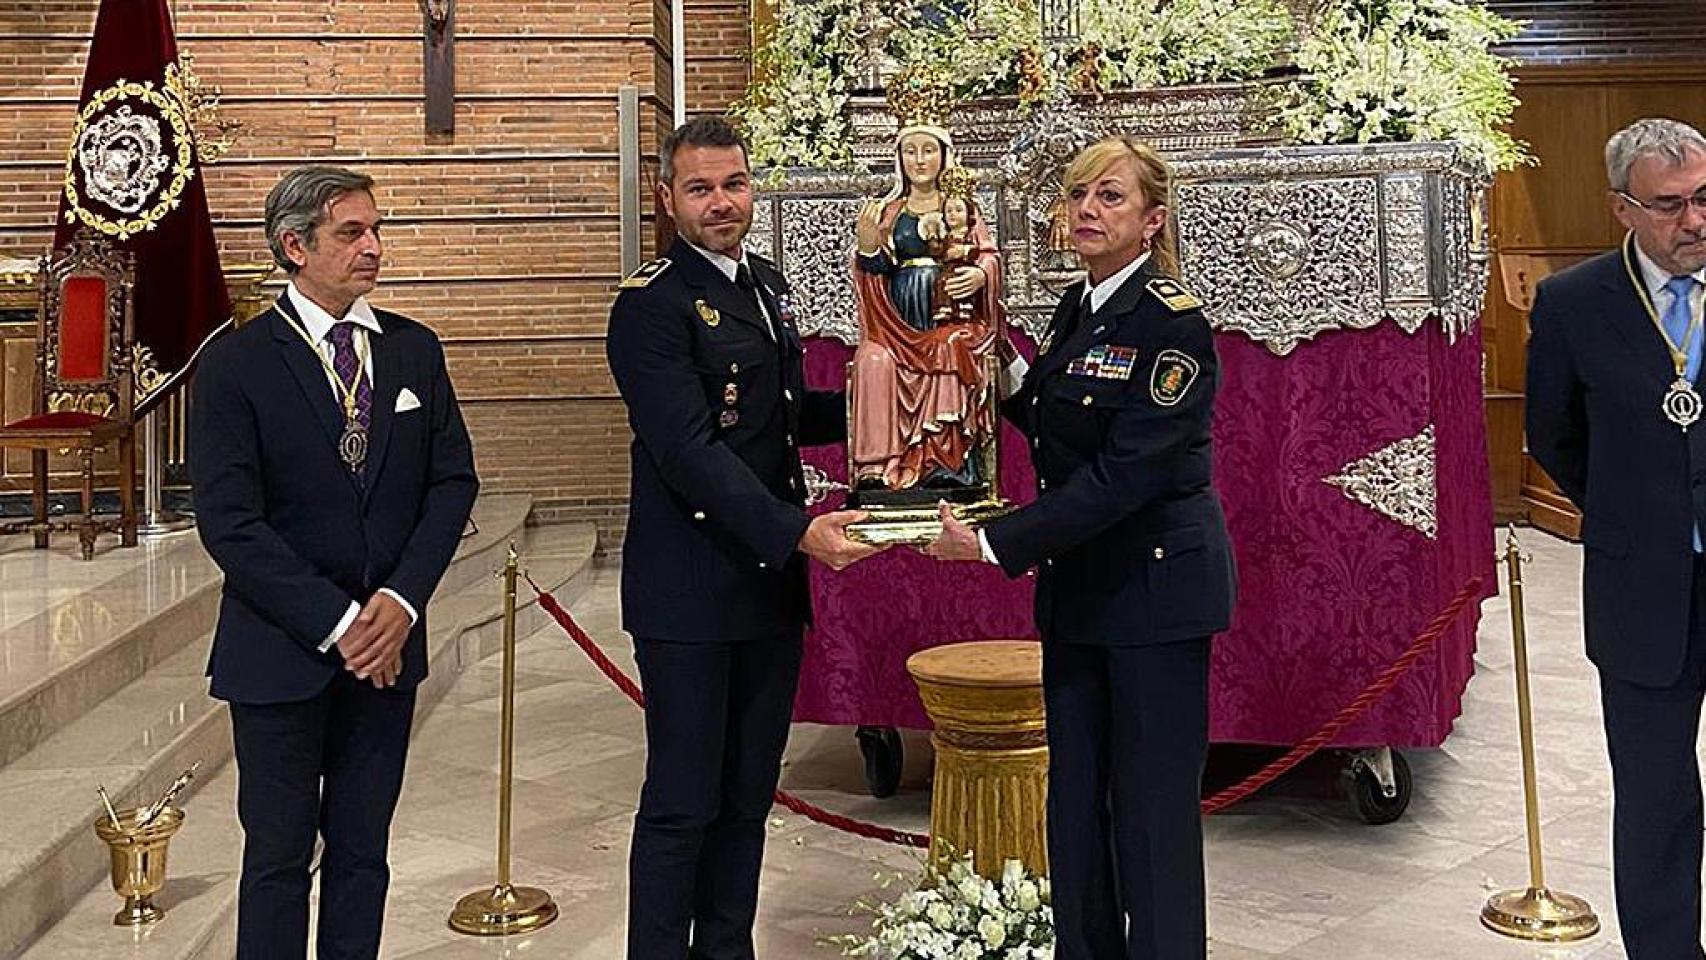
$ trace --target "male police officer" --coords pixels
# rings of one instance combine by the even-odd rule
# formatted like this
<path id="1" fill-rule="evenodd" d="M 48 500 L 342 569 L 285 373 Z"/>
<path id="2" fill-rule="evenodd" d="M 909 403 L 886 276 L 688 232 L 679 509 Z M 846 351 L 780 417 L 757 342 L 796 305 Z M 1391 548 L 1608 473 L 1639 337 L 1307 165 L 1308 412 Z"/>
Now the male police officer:
<path id="1" fill-rule="evenodd" d="M 663 142 L 658 194 L 680 233 L 665 258 L 647 263 L 623 282 L 608 325 L 608 358 L 633 427 L 631 503 L 623 557 L 622 607 L 646 694 L 647 767 L 630 854 L 629 960 L 749 960 L 766 814 L 777 782 L 797 682 L 803 625 L 810 617 L 805 555 L 839 569 L 877 550 L 847 539 L 844 527 L 864 515 L 846 510 L 808 518 L 798 445 L 839 441 L 846 433 L 843 395 L 805 390 L 800 340 L 785 281 L 772 263 L 742 250 L 752 213 L 751 177 L 743 141 L 722 117 L 701 117 L 676 130 Z"/>

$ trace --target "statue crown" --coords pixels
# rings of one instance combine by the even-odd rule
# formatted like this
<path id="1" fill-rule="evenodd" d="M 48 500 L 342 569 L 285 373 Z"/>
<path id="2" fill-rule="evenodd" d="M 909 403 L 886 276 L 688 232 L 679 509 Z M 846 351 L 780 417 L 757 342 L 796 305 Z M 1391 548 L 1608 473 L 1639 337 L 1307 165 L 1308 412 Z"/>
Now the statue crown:
<path id="1" fill-rule="evenodd" d="M 976 177 L 970 170 L 960 164 L 955 164 L 943 170 L 938 179 L 938 188 L 946 195 L 969 199 L 972 195 L 976 182 Z"/>
<path id="2" fill-rule="evenodd" d="M 889 85 L 886 96 L 890 109 L 898 119 L 902 127 L 917 126 L 945 126 L 952 111 L 954 99 L 951 81 L 943 69 L 924 65 L 914 65 L 906 68 L 894 76 Z"/>

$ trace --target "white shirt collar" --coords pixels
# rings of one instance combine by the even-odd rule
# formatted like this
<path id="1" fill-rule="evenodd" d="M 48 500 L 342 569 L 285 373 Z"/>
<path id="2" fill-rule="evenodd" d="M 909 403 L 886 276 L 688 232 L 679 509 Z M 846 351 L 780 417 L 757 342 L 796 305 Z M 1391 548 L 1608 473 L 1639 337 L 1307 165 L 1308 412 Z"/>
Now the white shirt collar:
<path id="1" fill-rule="evenodd" d="M 1147 250 L 1129 264 L 1111 276 L 1092 286 L 1087 281 L 1084 295 L 1089 301 L 1092 312 L 1099 311 L 1112 297 L 1148 260 L 1151 252 Z"/>
<path id="2" fill-rule="evenodd" d="M 1663 315 L 1669 302 L 1669 295 L 1665 288 L 1673 275 L 1653 261 L 1637 240 L 1632 242 L 1641 273 L 1653 305 Z M 1697 283 L 1693 293 L 1698 297 L 1706 283 L 1706 267 L 1690 275 L 1696 279 Z"/>
<path id="3" fill-rule="evenodd" d="M 374 334 L 382 334 L 382 329 L 373 310 L 364 297 L 358 297 L 352 304 L 343 318 L 334 318 L 325 310 L 301 292 L 292 280 L 287 286 L 286 294 L 308 334 L 315 344 L 323 342 L 333 325 L 341 319 L 351 321 Z"/>
<path id="4" fill-rule="evenodd" d="M 736 274 L 738 267 L 741 263 L 746 262 L 744 248 L 742 252 L 742 257 L 738 260 L 731 258 L 724 254 L 701 247 L 688 240 L 688 245 L 701 254 L 724 274 L 731 282 L 735 281 Z M 754 282 L 758 280 L 755 275 Z"/>

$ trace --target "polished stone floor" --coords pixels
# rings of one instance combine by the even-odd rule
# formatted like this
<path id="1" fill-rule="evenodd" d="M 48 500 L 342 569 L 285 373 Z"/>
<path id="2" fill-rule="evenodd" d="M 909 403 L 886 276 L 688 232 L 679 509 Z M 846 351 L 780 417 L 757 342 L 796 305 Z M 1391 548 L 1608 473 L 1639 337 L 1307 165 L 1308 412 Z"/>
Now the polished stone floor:
<path id="1" fill-rule="evenodd" d="M 1491 890 L 1527 885 L 1527 871 L 1508 606 L 1503 596 L 1484 605 L 1477 667 L 1457 729 L 1442 749 L 1410 753 L 1417 789 L 1411 810 L 1396 824 L 1374 828 L 1352 818 L 1325 775 L 1281 781 L 1271 792 L 1208 821 L 1213 956 L 1219 960 L 1265 958 L 1465 960 L 1622 958 L 1612 903 L 1608 834 L 1610 789 L 1593 672 L 1579 650 L 1579 551 L 1569 544 L 1526 531 L 1525 544 L 1534 555 L 1527 587 L 1547 876 L 1552 887 L 1584 895 L 1599 909 L 1607 930 L 1580 945 L 1543 947 L 1508 941 L 1481 929 L 1476 914 Z M 491 882 L 496 795 L 499 660 L 473 665 L 419 729 L 395 831 L 392 896 L 384 955 L 396 958 L 531 956 L 608 960 L 621 956 L 626 845 L 642 768 L 640 716 L 552 626 L 520 646 L 514 881 L 548 888 L 562 907 L 562 920 L 531 937 L 503 943 L 463 938 L 445 929 L 445 916 L 457 897 Z M 836 955 L 819 937 L 861 928 L 848 904 L 878 890 L 879 875 L 916 868 L 910 852 L 837 833 L 780 812 L 772 818 L 758 929 L 759 956 L 773 960 Z M 900 796 L 879 802 L 866 796 L 851 730 L 800 725 L 794 730 L 783 785 L 830 809 L 912 830 L 928 826 L 928 745 L 909 736 L 907 773 Z M 603 568 L 571 611 L 620 663 L 632 667 L 616 614 L 616 569 Z"/>

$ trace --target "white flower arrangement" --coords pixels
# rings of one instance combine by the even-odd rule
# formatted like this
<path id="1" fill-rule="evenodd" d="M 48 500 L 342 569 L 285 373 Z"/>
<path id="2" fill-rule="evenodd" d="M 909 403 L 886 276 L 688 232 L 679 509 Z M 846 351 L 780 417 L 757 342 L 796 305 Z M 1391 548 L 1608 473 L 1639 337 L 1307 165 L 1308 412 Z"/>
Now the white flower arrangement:
<path id="1" fill-rule="evenodd" d="M 1081 38 L 1101 52 L 1098 76 L 1103 89 L 1132 89 L 1245 80 L 1256 77 L 1280 63 L 1294 39 L 1294 22 L 1281 0 L 1084 0 L 1081 16 Z"/>
<path id="2" fill-rule="evenodd" d="M 1491 46 L 1515 35 L 1521 25 L 1488 11 L 1479 0 L 1316 0 L 1301 29 L 1284 0 L 1080 0 L 1079 44 L 1072 50 L 1044 49 L 1036 0 L 777 0 L 775 27 L 754 55 L 754 82 L 732 112 L 745 130 L 755 166 L 851 170 L 853 163 L 847 105 L 854 83 L 872 54 L 894 66 L 931 65 L 947 72 L 958 98 L 1018 94 L 1022 108 L 1034 104 L 1050 84 L 1107 91 L 1247 80 L 1290 66 L 1303 75 L 1287 89 L 1280 117 L 1287 136 L 1300 143 L 1362 143 L 1440 139 L 1458 140 L 1491 169 L 1506 169 L 1529 160 L 1525 148 L 1502 130 L 1517 105 L 1507 60 L 1490 53 Z"/>
<path id="3" fill-rule="evenodd" d="M 1472 0 L 1356 0 L 1325 5 L 1317 12 L 1294 58 L 1305 77 L 1293 85 L 1291 105 L 1281 112 L 1287 135 L 1303 143 L 1361 143 L 1443 140 L 1459 140 L 1489 171 L 1507 169 L 1531 161 L 1524 146 L 1503 131 L 1517 105 L 1508 61 L 1489 52 L 1492 45 L 1516 35 L 1522 25 L 1499 16 Z"/>
<path id="4" fill-rule="evenodd" d="M 854 910 L 872 914 L 871 935 L 850 934 L 827 939 L 841 948 L 842 956 L 874 960 L 1054 960 L 1054 930 L 1048 877 L 1031 874 L 1018 860 L 1006 860 L 1000 880 L 994 882 L 974 872 L 970 853 L 957 858 L 949 857 L 926 871 L 917 888 L 903 894 L 893 903 L 859 903 Z"/>

